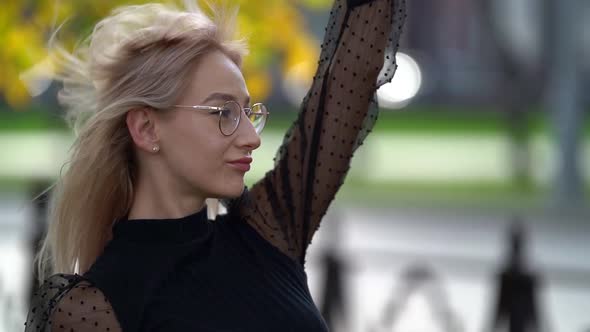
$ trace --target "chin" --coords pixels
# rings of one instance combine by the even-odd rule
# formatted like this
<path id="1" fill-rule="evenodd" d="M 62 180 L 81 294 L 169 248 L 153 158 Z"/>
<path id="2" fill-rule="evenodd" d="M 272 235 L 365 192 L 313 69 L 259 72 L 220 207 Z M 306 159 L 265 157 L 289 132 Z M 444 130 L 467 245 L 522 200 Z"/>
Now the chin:
<path id="1" fill-rule="evenodd" d="M 229 195 L 228 198 L 236 198 L 240 197 L 244 190 L 244 186 L 243 182 L 240 186 L 236 186 L 234 190 L 234 187 L 232 191 Z"/>
<path id="2" fill-rule="evenodd" d="M 240 185 L 232 185 L 222 189 L 225 189 L 220 191 L 219 191 L 217 195 L 213 195 L 210 197 L 212 197 L 220 199 L 231 199 L 240 197 L 244 190 L 244 185 L 243 183 Z"/>

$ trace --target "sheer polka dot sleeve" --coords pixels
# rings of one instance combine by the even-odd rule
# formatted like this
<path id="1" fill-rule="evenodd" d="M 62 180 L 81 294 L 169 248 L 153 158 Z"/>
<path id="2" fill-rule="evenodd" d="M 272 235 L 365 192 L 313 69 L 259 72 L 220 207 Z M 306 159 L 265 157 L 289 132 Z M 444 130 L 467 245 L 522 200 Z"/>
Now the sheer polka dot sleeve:
<path id="1" fill-rule="evenodd" d="M 317 69 L 312 86 L 303 101 L 299 115 L 288 131 L 275 159 L 275 167 L 249 190 L 250 199 L 240 209 L 247 222 L 278 249 L 303 265 L 307 248 L 330 204 L 345 178 L 354 152 L 361 144 L 374 125 L 378 112 L 374 95 L 377 88 L 391 79 L 396 69 L 395 56 L 405 16 L 405 0 L 347 0 L 337 0 L 333 7 L 327 28 Z"/>
<path id="2" fill-rule="evenodd" d="M 120 332 L 121 329 L 109 301 L 100 290 L 92 286 L 90 282 L 77 275 L 56 274 L 48 279 L 39 289 L 35 295 L 25 323 L 25 332 L 50 331 L 88 331 L 92 332 L 107 331 Z"/>

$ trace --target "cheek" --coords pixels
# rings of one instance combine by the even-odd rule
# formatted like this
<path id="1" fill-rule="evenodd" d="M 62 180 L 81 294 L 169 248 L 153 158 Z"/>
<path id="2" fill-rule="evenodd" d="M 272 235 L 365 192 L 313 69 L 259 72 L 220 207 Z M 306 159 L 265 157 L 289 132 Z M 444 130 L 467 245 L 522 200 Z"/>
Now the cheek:
<path id="1" fill-rule="evenodd" d="M 193 133 L 179 144 L 179 149 L 175 152 L 177 166 L 181 174 L 178 174 L 192 185 L 207 192 L 219 192 L 229 185 L 236 181 L 236 174 L 225 164 L 225 160 L 230 157 L 226 154 L 230 146 L 230 141 L 221 137 L 215 133 Z"/>
<path id="2" fill-rule="evenodd" d="M 181 173 L 180 176 L 194 178 L 195 175 L 209 172 L 213 169 L 218 168 L 223 156 L 223 146 L 219 140 L 212 131 L 203 124 L 196 124 L 189 118 L 183 123 L 177 122 L 175 127 L 169 128 L 166 137 L 167 149 L 172 150 L 168 154 L 171 168 L 177 169 Z"/>
<path id="3" fill-rule="evenodd" d="M 195 171 L 198 171 L 210 174 L 220 169 L 223 163 L 224 153 L 226 147 L 220 139 L 211 135 L 206 135 L 195 133 L 183 144 L 183 149 L 179 157 Z"/>
<path id="4" fill-rule="evenodd" d="M 175 129 L 169 133 L 169 142 L 173 149 L 167 161 L 175 176 L 182 183 L 187 184 L 190 188 L 199 190 L 213 196 L 227 197 L 239 194 L 243 188 L 243 176 L 224 163 L 227 159 L 236 157 L 228 153 L 232 146 L 232 139 L 221 135 L 217 127 L 207 125 L 203 123 L 193 124 L 188 119 L 186 123 L 179 123 Z"/>

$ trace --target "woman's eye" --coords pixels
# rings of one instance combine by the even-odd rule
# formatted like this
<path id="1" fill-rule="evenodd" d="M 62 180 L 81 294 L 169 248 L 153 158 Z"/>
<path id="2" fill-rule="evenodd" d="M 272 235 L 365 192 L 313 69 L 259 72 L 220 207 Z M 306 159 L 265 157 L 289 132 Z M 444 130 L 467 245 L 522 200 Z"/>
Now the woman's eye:
<path id="1" fill-rule="evenodd" d="M 231 116 L 231 111 L 229 109 L 225 108 L 223 108 L 220 112 L 222 117 L 223 117 L 227 118 Z"/>

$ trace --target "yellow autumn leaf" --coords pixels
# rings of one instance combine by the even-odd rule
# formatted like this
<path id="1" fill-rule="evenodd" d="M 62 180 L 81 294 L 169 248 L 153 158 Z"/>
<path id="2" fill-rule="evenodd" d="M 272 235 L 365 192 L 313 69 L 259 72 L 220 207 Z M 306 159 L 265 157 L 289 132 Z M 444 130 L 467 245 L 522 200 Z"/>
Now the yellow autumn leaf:
<path id="1" fill-rule="evenodd" d="M 297 67 L 298 75 L 302 75 L 307 79 L 311 79 L 317 67 L 317 60 L 319 56 L 319 48 L 318 46 L 319 42 L 301 35 L 292 41 L 287 50 L 287 56 L 283 64 L 283 68 L 284 72 L 290 72 L 293 67 Z"/>
<path id="2" fill-rule="evenodd" d="M 269 73 L 265 71 L 254 71 L 256 72 L 246 73 L 246 82 L 252 101 L 256 102 L 264 100 L 268 97 L 271 91 L 272 82 Z"/>
<path id="3" fill-rule="evenodd" d="M 30 97 L 26 88 L 23 83 L 19 80 L 15 80 L 5 86 L 5 97 L 9 105 L 17 108 L 23 106 L 29 101 Z"/>

